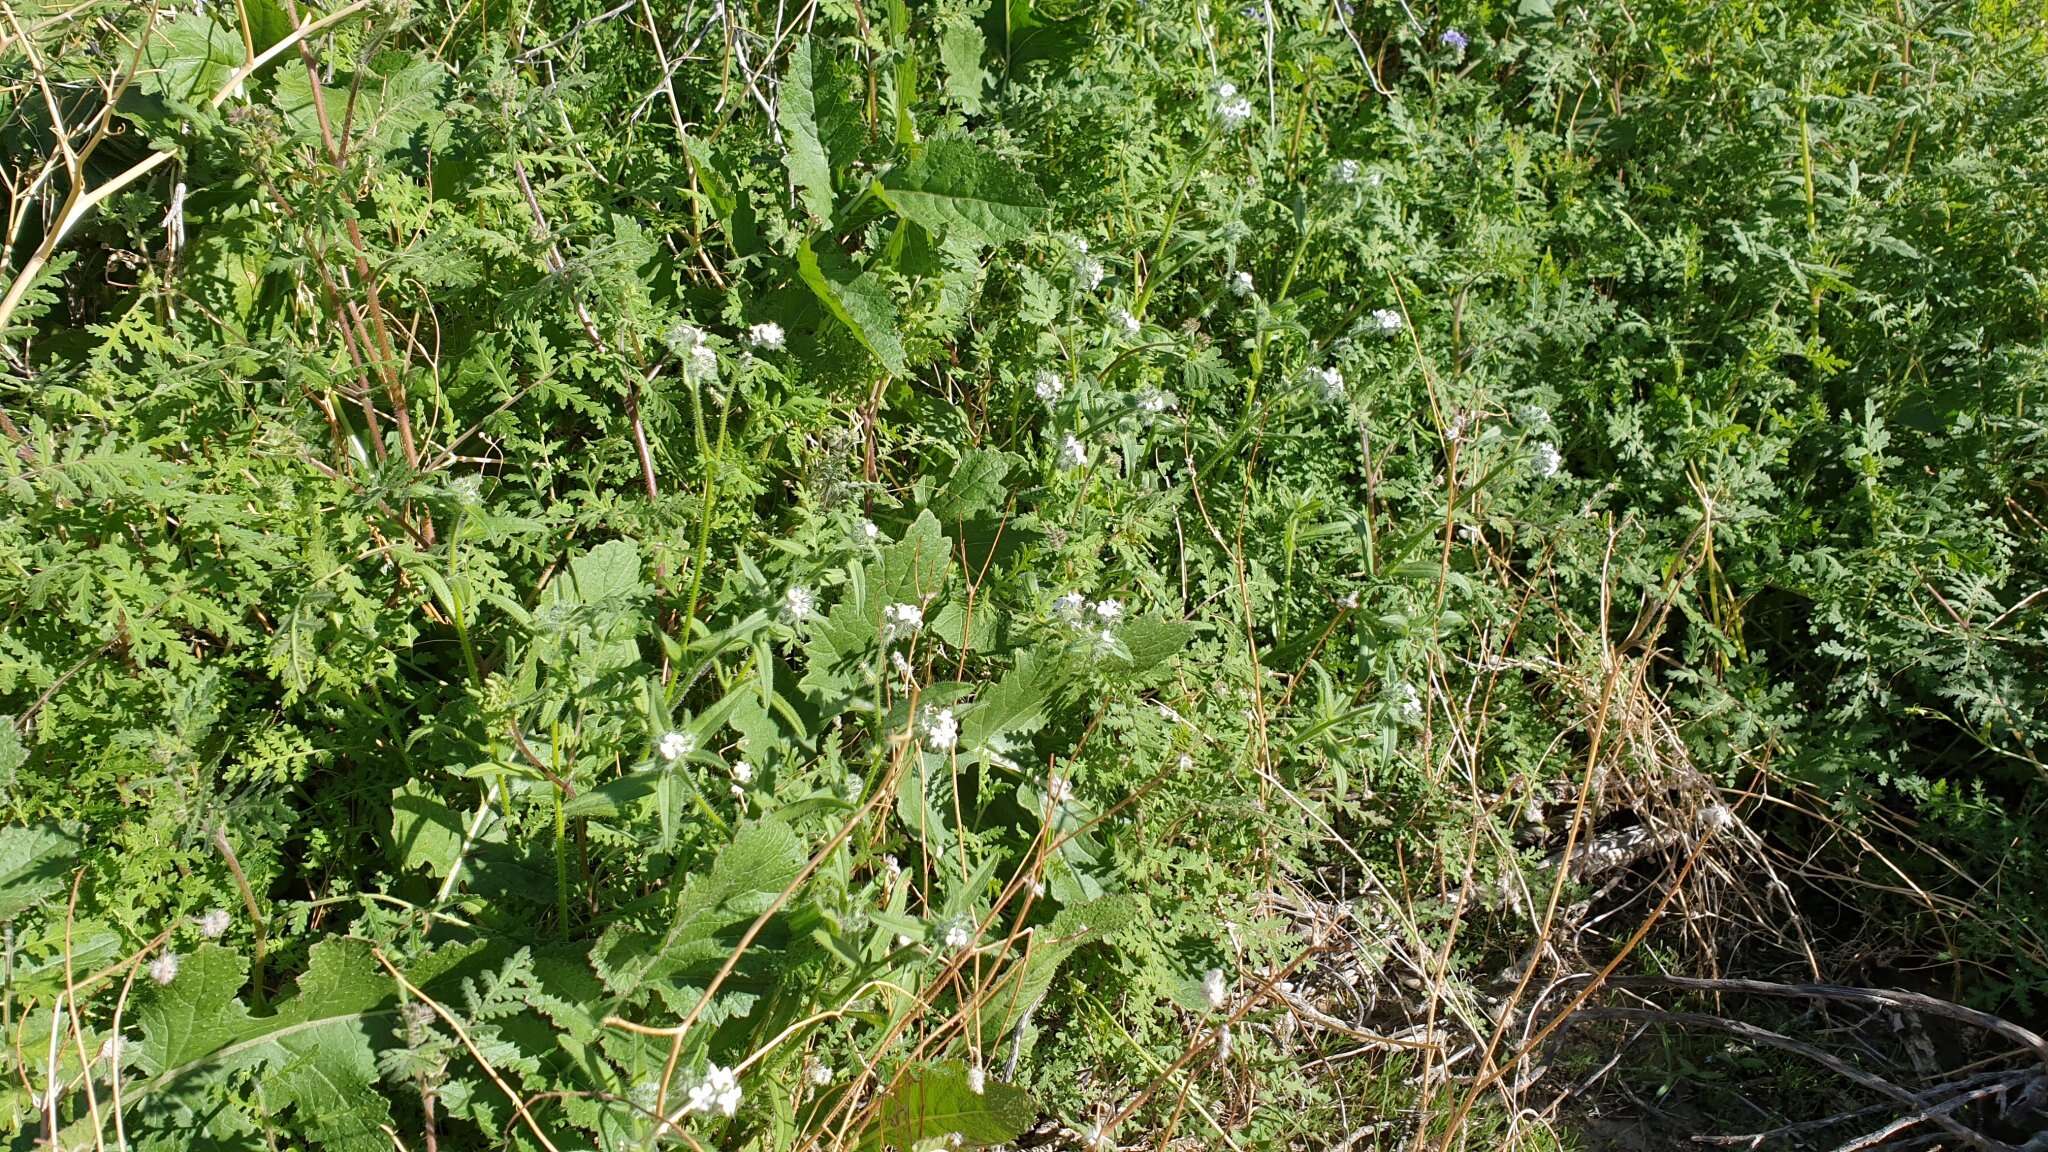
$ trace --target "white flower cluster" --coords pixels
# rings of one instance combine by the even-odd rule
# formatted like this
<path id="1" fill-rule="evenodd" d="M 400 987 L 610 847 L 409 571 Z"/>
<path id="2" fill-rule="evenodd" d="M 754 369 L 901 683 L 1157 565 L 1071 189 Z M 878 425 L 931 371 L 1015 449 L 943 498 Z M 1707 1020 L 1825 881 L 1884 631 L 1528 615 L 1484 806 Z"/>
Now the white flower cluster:
<path id="1" fill-rule="evenodd" d="M 707 1065 L 704 1075 L 689 1087 L 685 1102 L 679 1114 L 715 1112 L 726 1117 L 733 1117 L 743 1097 L 734 1070 L 722 1068 L 714 1063 Z"/>
<path id="2" fill-rule="evenodd" d="M 1067 468 L 1078 468 L 1087 464 L 1088 456 L 1086 445 L 1069 432 L 1063 436 L 1059 455 L 1060 463 Z"/>
<path id="3" fill-rule="evenodd" d="M 231 916 L 225 908 L 213 908 L 197 918 L 196 925 L 201 935 L 207 939 L 218 939 L 226 933 L 231 924 Z"/>
<path id="4" fill-rule="evenodd" d="M 1036 398 L 1047 405 L 1052 405 L 1060 399 L 1065 390 L 1065 382 L 1058 374 L 1048 369 L 1041 369 L 1035 377 L 1033 389 Z"/>
<path id="5" fill-rule="evenodd" d="M 1382 308 L 1374 311 L 1371 315 L 1371 320 L 1383 336 L 1391 336 L 1399 333 L 1403 328 L 1405 323 L 1402 314 L 1394 309 Z"/>
<path id="6" fill-rule="evenodd" d="M 673 729 L 662 736 L 659 743 L 659 753 L 664 760 L 672 763 L 680 760 L 694 753 L 698 747 L 695 734 Z"/>
<path id="7" fill-rule="evenodd" d="M 673 353 L 685 359 L 685 376 L 691 380 L 703 381 L 715 379 L 718 371 L 717 354 L 707 343 L 704 331 L 693 326 L 679 323 L 670 327 L 663 337 Z"/>
<path id="8" fill-rule="evenodd" d="M 1252 297 L 1256 291 L 1256 285 L 1250 272 L 1245 270 L 1238 270 L 1231 275 L 1229 282 L 1229 290 L 1232 295 L 1241 299 Z"/>
<path id="9" fill-rule="evenodd" d="M 1309 382 L 1319 387 L 1322 399 L 1329 403 L 1338 403 L 1346 398 L 1345 380 L 1340 370 L 1333 366 L 1308 369 L 1306 374 Z"/>
<path id="10" fill-rule="evenodd" d="M 1073 274 L 1075 283 L 1082 291 L 1093 292 L 1099 288 L 1105 277 L 1105 269 L 1100 261 L 1086 254 L 1085 242 L 1077 242 L 1078 255 L 1073 265 Z"/>
<path id="11" fill-rule="evenodd" d="M 753 347 L 763 350 L 782 350 L 785 346 L 785 332 L 779 324 L 772 322 L 763 322 L 752 325 L 748 334 L 748 341 Z"/>
<path id="12" fill-rule="evenodd" d="M 1357 159 L 1345 158 L 1337 161 L 1332 167 L 1331 178 L 1334 183 L 1346 186 L 1355 185 L 1362 174 L 1362 165 Z"/>
<path id="13" fill-rule="evenodd" d="M 945 922 L 942 935 L 942 943 L 948 949 L 955 951 L 967 949 L 973 942 L 973 924 L 965 917 L 954 917 Z"/>
<path id="14" fill-rule="evenodd" d="M 1546 441 L 1538 444 L 1535 449 L 1532 464 L 1538 478 L 1547 479 L 1554 477 L 1560 470 L 1563 462 L 1561 454 L 1554 445 Z"/>
<path id="15" fill-rule="evenodd" d="M 1224 130 L 1234 130 L 1240 127 L 1252 117 L 1253 107 L 1248 99 L 1239 95 L 1235 85 L 1227 82 L 1217 84 L 1214 90 L 1216 101 L 1212 112 Z"/>
<path id="16" fill-rule="evenodd" d="M 1137 394 L 1136 401 L 1140 410 L 1148 415 L 1157 416 L 1177 409 L 1178 399 L 1174 392 L 1150 388 L 1146 388 Z"/>
<path id="17" fill-rule="evenodd" d="M 1420 724 L 1423 718 L 1424 712 L 1419 692 L 1413 684 L 1404 681 L 1394 685 L 1389 693 L 1395 707 L 1397 717 L 1401 723 L 1412 726 Z"/>
<path id="18" fill-rule="evenodd" d="M 810 619 L 815 613 L 816 602 L 814 593 L 807 586 L 795 585 L 786 590 L 781 609 L 781 614 L 786 621 L 799 622 Z"/>
<path id="19" fill-rule="evenodd" d="M 959 733 L 959 726 L 954 713 L 950 708 L 926 708 L 920 720 L 920 725 L 926 746 L 937 751 L 949 751 L 956 747 Z"/>
<path id="20" fill-rule="evenodd" d="M 1137 316 L 1127 309 L 1119 307 L 1112 314 L 1112 321 L 1127 334 L 1135 335 L 1141 331 L 1142 323 Z"/>

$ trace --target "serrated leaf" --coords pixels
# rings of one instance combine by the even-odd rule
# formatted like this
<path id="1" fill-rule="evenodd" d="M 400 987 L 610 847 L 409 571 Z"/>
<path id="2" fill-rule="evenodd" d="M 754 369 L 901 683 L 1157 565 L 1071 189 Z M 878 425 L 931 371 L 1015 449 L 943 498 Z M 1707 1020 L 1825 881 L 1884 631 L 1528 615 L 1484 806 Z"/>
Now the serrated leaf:
<path id="1" fill-rule="evenodd" d="M 1000 508 L 1004 502 L 1005 492 L 1002 482 L 1010 467 L 1010 457 L 1003 452 L 978 448 L 969 448 L 962 452 L 951 475 L 927 505 L 933 514 L 947 522 L 969 518 L 980 512 Z"/>
<path id="2" fill-rule="evenodd" d="M 835 203 L 834 154 L 849 147 L 848 131 L 858 113 L 848 104 L 846 81 L 840 77 L 832 54 L 818 51 L 807 37 L 794 45 L 779 92 L 777 119 L 785 140 L 784 161 L 805 208 L 822 223 L 831 225 Z"/>
<path id="3" fill-rule="evenodd" d="M 137 1011 L 143 1038 L 134 1051 L 144 1078 L 126 1089 L 133 1112 L 128 1131 L 185 1131 L 201 1121 L 222 1076 L 233 1072 L 262 1075 L 266 1113 L 288 1115 L 295 1135 L 334 1148 L 363 1151 L 389 1145 L 382 1132 L 391 1119 L 386 1099 L 377 1089 L 376 1049 L 390 1042 L 397 1009 L 396 987 L 374 962 L 367 942 L 330 939 L 313 945 L 296 993 L 268 1017 L 252 1017 L 240 998 L 247 964 L 239 954 L 211 943 L 183 958 L 170 984 L 151 990 Z"/>
<path id="4" fill-rule="evenodd" d="M 461 818 L 419 781 L 409 781 L 393 791 L 391 832 L 395 863 L 403 871 L 424 865 L 435 877 L 446 876 L 460 855 L 463 831 Z"/>
<path id="5" fill-rule="evenodd" d="M 969 115 L 978 114 L 981 110 L 983 92 L 989 80 L 981 62 L 987 44 L 980 28 L 965 18 L 955 18 L 942 25 L 939 38 L 940 60 L 944 76 L 944 90 Z"/>
<path id="6" fill-rule="evenodd" d="M 939 138 L 930 142 L 912 162 L 883 176 L 880 196 L 902 216 L 936 233 L 951 232 L 984 244 L 998 244 L 1031 236 L 1047 217 L 1048 208 L 1031 178 L 1007 162 L 970 141 Z"/>
<path id="7" fill-rule="evenodd" d="M 593 966 L 609 988 L 621 995 L 686 971 L 694 965 L 725 956 L 728 947 L 715 937 L 722 929 L 759 916 L 797 878 L 808 859 L 802 842 L 787 825 L 775 819 L 746 823 L 719 854 L 709 871 L 694 875 L 681 887 L 666 932 L 658 933 L 624 930 L 608 931 L 591 954 Z"/>
<path id="8" fill-rule="evenodd" d="M 186 15 L 157 24 L 144 47 L 145 66 L 137 76 L 138 88 L 160 95 L 173 103 L 194 107 L 205 106 L 246 59 L 240 36 L 206 16 Z"/>
<path id="9" fill-rule="evenodd" d="M 1027 651 L 1019 657 L 1015 665 L 994 684 L 982 692 L 976 706 L 961 719 L 961 746 L 970 749 L 981 749 L 998 737 L 1029 731 L 1043 724 L 1055 682 L 1050 667 Z"/>
<path id="10" fill-rule="evenodd" d="M 980 1094 L 971 1090 L 967 1067 L 958 1060 L 905 1071 L 899 1075 L 880 1105 L 877 1127 L 865 1144 L 910 1149 L 930 1140 L 943 1140 L 956 1147 L 985 1147 L 1013 1141 L 1036 1122 L 1039 1110 L 1036 1100 L 1024 1089 L 988 1077 Z"/>
<path id="11" fill-rule="evenodd" d="M 813 237 L 806 236 L 798 250 L 799 274 L 816 296 L 891 375 L 901 375 L 908 367 L 900 338 L 897 307 L 885 284 L 874 271 L 858 271 L 828 242 L 822 251 L 814 247 Z"/>

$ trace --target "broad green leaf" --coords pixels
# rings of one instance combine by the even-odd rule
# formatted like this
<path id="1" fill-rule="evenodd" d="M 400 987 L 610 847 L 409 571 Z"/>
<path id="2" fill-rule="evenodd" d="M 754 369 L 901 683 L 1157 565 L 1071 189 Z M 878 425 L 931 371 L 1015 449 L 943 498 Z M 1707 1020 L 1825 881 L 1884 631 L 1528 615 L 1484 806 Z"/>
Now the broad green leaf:
<path id="1" fill-rule="evenodd" d="M 71 837 L 53 828 L 11 828 L 0 828 L 0 922 L 10 921 L 21 913 L 63 890 L 69 881 L 79 846 Z"/>
<path id="2" fill-rule="evenodd" d="M 1019 656 L 1016 664 L 993 685 L 982 692 L 975 707 L 963 717 L 961 727 L 961 746 L 968 749 L 981 749 L 997 737 L 1029 731 L 1043 724 L 1055 683 L 1051 667 L 1027 652 Z"/>
<path id="3" fill-rule="evenodd" d="M 875 271 L 856 271 L 827 237 L 822 251 L 813 246 L 815 237 L 807 236 L 801 243 L 798 254 L 800 276 L 832 315 L 839 320 L 891 375 L 903 375 L 907 366 L 900 336 L 897 308 L 888 288 Z"/>
<path id="4" fill-rule="evenodd" d="M 881 181 L 881 197 L 902 216 L 936 233 L 953 232 L 987 245 L 1030 237 L 1046 219 L 1049 210 L 1032 180 L 1012 165 L 969 140 L 939 139 L 930 141 L 912 162 L 889 172 Z"/>
<path id="5" fill-rule="evenodd" d="M 945 91 L 968 115 L 977 115 L 981 110 L 983 92 L 989 80 L 981 62 L 986 45 L 982 30 L 968 19 L 956 17 L 943 23 L 939 37 L 940 62 L 943 70 Z"/>
<path id="6" fill-rule="evenodd" d="M 787 825 L 773 819 L 744 824 L 707 871 L 691 876 L 678 892 L 668 928 L 661 933 L 616 929 L 607 932 L 592 953 L 592 965 L 608 986 L 621 995 L 728 954 L 728 946 L 716 937 L 725 928 L 754 919 L 793 883 L 808 859 L 803 843 Z"/>
<path id="7" fill-rule="evenodd" d="M 1002 482 L 1011 467 L 1011 457 L 1000 451 L 970 447 L 962 452 L 952 474 L 927 505 L 933 514 L 946 522 L 965 519 L 981 512 L 1000 508 L 1004 502 L 1005 490 Z"/>
<path id="8" fill-rule="evenodd" d="M 163 988 L 151 988 L 136 1011 L 143 1038 L 134 1051 L 143 1077 L 124 1091 L 131 1110 L 129 1133 L 181 1132 L 204 1124 L 229 1073 L 255 1074 L 263 1079 L 265 1113 L 282 1118 L 299 1138 L 352 1152 L 389 1146 L 382 1129 L 390 1123 L 390 1109 L 378 1085 L 375 1051 L 391 1042 L 398 1005 L 395 986 L 372 958 L 367 942 L 332 939 L 314 944 L 296 992 L 269 1017 L 253 1017 L 239 997 L 248 971 L 243 956 L 210 942 L 181 959 L 175 976 Z"/>
<path id="9" fill-rule="evenodd" d="M 900 1074 L 880 1105 L 877 1127 L 863 1143 L 910 1150 L 935 1139 L 955 1147 L 986 1147 L 1013 1141 L 1038 1119 L 1039 1106 L 1028 1091 L 988 1076 L 978 1094 L 971 1086 L 967 1067 L 958 1060 L 905 1071 Z"/>
<path id="10" fill-rule="evenodd" d="M 144 91 L 156 93 L 177 104 L 200 108 L 207 104 L 247 58 L 239 34 L 206 16 L 188 15 L 158 23 L 142 50 L 145 63 L 136 80 Z"/>
<path id="11" fill-rule="evenodd" d="M 780 89 L 777 120 L 785 139 L 784 161 L 805 208 L 823 224 L 832 224 L 835 204 L 834 174 L 835 154 L 850 149 L 856 114 L 848 102 L 848 81 L 842 76 L 830 51 L 819 51 L 807 37 L 794 45 Z"/>
<path id="12" fill-rule="evenodd" d="M 462 818 L 421 782 L 413 779 L 393 791 L 391 827 L 394 861 L 402 871 L 424 865 L 435 877 L 446 876 L 454 867 L 459 856 L 464 832 Z"/>

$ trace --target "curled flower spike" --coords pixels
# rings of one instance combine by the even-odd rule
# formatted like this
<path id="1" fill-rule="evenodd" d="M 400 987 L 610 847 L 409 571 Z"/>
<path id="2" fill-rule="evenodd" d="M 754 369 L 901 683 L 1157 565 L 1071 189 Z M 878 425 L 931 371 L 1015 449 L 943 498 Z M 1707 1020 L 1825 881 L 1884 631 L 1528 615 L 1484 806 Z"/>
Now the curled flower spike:
<path id="1" fill-rule="evenodd" d="M 1137 402 L 1140 409 L 1149 415 L 1158 415 L 1177 409 L 1178 401 L 1177 397 L 1173 392 L 1147 388 L 1138 395 Z"/>
<path id="2" fill-rule="evenodd" d="M 1553 444 L 1546 442 L 1537 444 L 1534 452 L 1533 465 L 1536 474 L 1539 478 L 1548 479 L 1554 477 L 1560 471 L 1562 464 L 1562 456 Z"/>
<path id="3" fill-rule="evenodd" d="M 1073 264 L 1073 274 L 1076 285 L 1084 291 L 1093 291 L 1099 288 L 1105 276 L 1105 269 L 1100 261 L 1088 256 L 1082 256 Z"/>
<path id="4" fill-rule="evenodd" d="M 1517 408 L 1515 412 L 1516 423 L 1527 429 L 1538 430 L 1549 427 L 1552 419 L 1550 412 L 1543 405 L 1531 403 Z"/>
<path id="5" fill-rule="evenodd" d="M 1405 325 L 1401 313 L 1393 309 L 1384 308 L 1373 311 L 1371 318 L 1381 335 L 1391 336 L 1400 332 Z"/>
<path id="6" fill-rule="evenodd" d="M 1121 618 L 1125 612 L 1120 601 L 1112 598 L 1095 602 L 1092 607 L 1094 612 L 1098 618 L 1106 623 L 1113 622 Z"/>
<path id="7" fill-rule="evenodd" d="M 942 938 L 942 942 L 946 948 L 956 951 L 963 950 L 971 946 L 973 939 L 972 926 L 963 918 L 955 918 L 947 923 Z"/>
<path id="8" fill-rule="evenodd" d="M 659 753 L 664 760 L 673 763 L 693 753 L 697 747 L 697 739 L 693 734 L 677 730 L 666 733 L 659 742 Z"/>
<path id="9" fill-rule="evenodd" d="M 1113 322 L 1128 334 L 1136 335 L 1142 329 L 1142 323 L 1129 309 L 1119 308 L 1112 315 Z"/>
<path id="10" fill-rule="evenodd" d="M 1070 591 L 1057 598 L 1054 603 L 1054 614 L 1069 626 L 1079 626 L 1086 608 L 1086 599 L 1078 591 Z"/>
<path id="11" fill-rule="evenodd" d="M 167 986 L 175 980 L 179 972 L 181 959 L 178 953 L 167 951 L 160 954 L 151 961 L 147 970 L 150 979 L 160 986 Z"/>
<path id="12" fill-rule="evenodd" d="M 918 606 L 906 603 L 893 603 L 884 608 L 882 618 L 882 639 L 885 644 L 898 638 L 916 633 L 923 625 L 922 611 Z"/>
<path id="13" fill-rule="evenodd" d="M 1439 44 L 1450 49 L 1462 58 L 1468 47 L 1469 41 L 1466 35 L 1460 30 L 1456 28 L 1448 28 L 1438 38 Z"/>
<path id="14" fill-rule="evenodd" d="M 718 371 L 718 363 L 715 351 L 708 344 L 700 343 L 691 348 L 686 372 L 691 378 L 701 380 L 711 380 L 716 378 Z"/>
<path id="15" fill-rule="evenodd" d="M 1235 130 L 1247 122 L 1252 116 L 1253 108 L 1249 100 L 1243 97 L 1234 97 L 1219 101 L 1215 109 L 1215 116 L 1221 126 L 1227 130 Z"/>
<path id="16" fill-rule="evenodd" d="M 763 322 L 751 326 L 748 335 L 748 341 L 755 348 L 765 350 L 782 350 L 785 346 L 785 332 L 779 324 L 772 322 Z"/>
<path id="17" fill-rule="evenodd" d="M 1239 270 L 1232 274 L 1229 283 L 1229 290 L 1232 295 L 1241 299 L 1253 296 L 1256 290 L 1254 279 L 1249 271 Z"/>
<path id="18" fill-rule="evenodd" d="M 1345 158 L 1337 161 L 1331 169 L 1331 180 L 1337 184 L 1347 186 L 1356 184 L 1362 173 L 1362 165 L 1357 159 Z"/>
<path id="19" fill-rule="evenodd" d="M 829 1065 L 818 1062 L 814 1062 L 809 1065 L 806 1074 L 807 1078 L 812 1085 L 820 1087 L 829 1085 L 833 1078 L 833 1070 Z"/>
<path id="20" fill-rule="evenodd" d="M 1035 376 L 1033 391 L 1037 399 L 1048 405 L 1055 403 L 1065 391 L 1065 383 L 1058 375 L 1050 370 L 1042 369 Z"/>
<path id="21" fill-rule="evenodd" d="M 1048 785 L 1048 797 L 1054 805 L 1064 805 L 1070 803 L 1074 797 L 1074 791 L 1071 781 L 1065 777 L 1056 776 L 1051 778 Z"/>

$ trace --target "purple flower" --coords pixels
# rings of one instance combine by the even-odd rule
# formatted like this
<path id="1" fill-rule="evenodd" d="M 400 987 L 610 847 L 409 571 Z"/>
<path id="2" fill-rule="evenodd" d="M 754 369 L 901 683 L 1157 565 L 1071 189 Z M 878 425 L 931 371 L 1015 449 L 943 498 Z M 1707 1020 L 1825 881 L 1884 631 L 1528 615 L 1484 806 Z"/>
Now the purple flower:
<path id="1" fill-rule="evenodd" d="M 1466 51 L 1469 43 L 1467 36 L 1457 28 L 1451 28 L 1444 31 L 1439 38 L 1440 45 L 1450 48 L 1461 55 Z"/>

